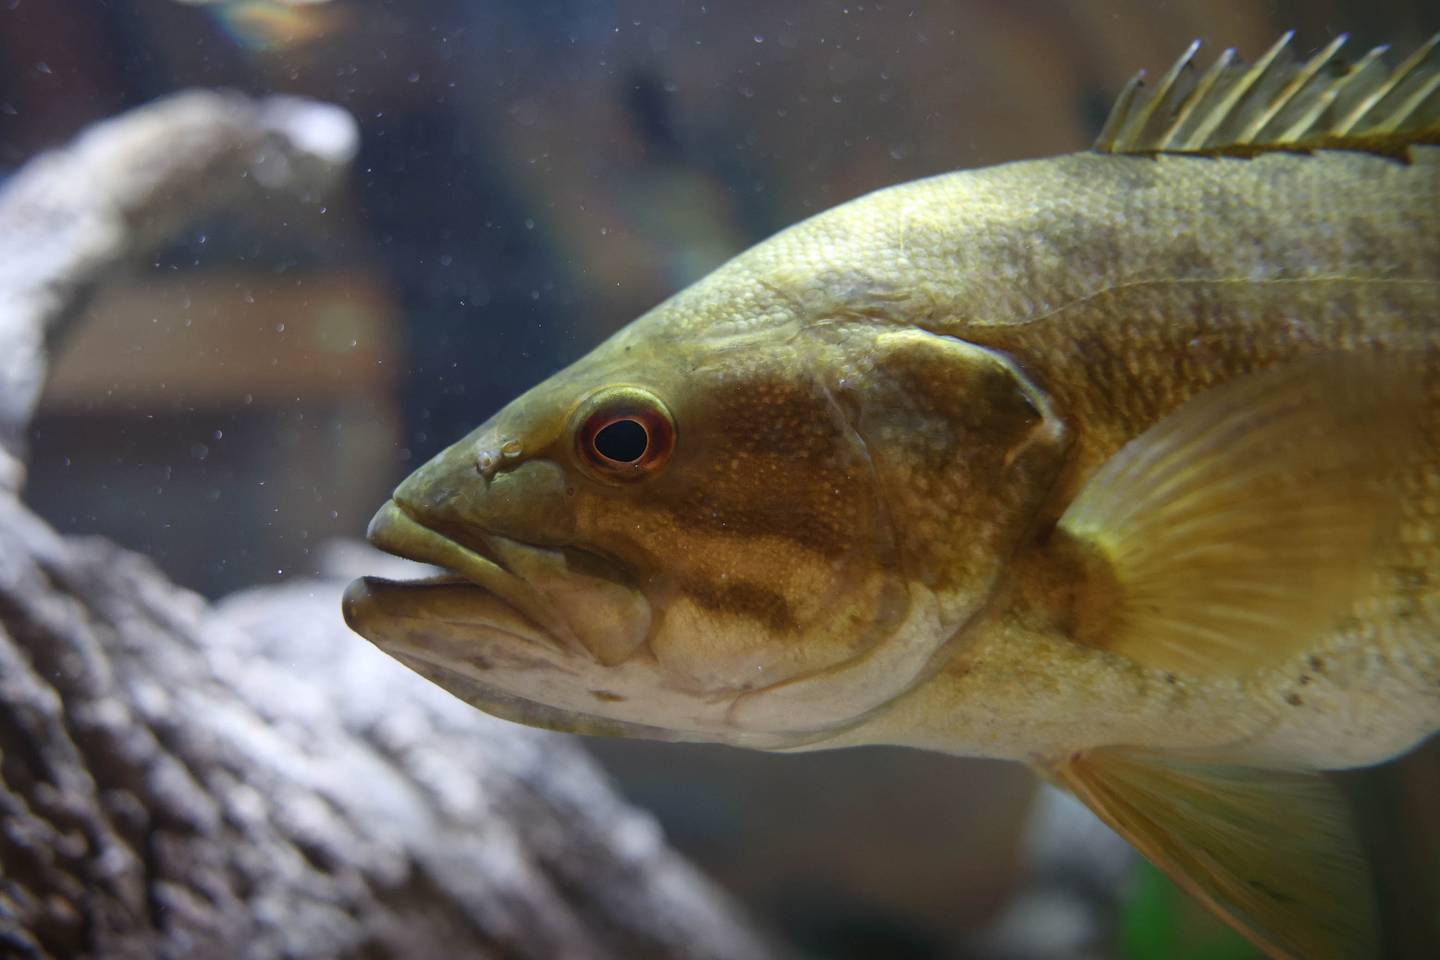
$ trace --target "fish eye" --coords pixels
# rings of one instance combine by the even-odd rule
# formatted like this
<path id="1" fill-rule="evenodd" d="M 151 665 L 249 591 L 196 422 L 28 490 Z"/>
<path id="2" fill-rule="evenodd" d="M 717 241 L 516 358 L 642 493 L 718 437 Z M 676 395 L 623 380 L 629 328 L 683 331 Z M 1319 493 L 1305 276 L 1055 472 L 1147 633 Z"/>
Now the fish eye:
<path id="1" fill-rule="evenodd" d="M 658 397 L 639 387 L 611 387 L 592 395 L 581 404 L 575 415 L 575 439 L 577 458 L 586 471 L 598 479 L 609 482 L 637 480 L 654 474 L 665 463 L 674 447 L 675 427 L 669 411 Z"/>
<path id="2" fill-rule="evenodd" d="M 617 463 L 637 463 L 644 457 L 649 447 L 649 432 L 641 421 L 635 418 L 627 417 L 610 422 L 598 430 L 592 441 L 595 451 L 607 460 Z"/>

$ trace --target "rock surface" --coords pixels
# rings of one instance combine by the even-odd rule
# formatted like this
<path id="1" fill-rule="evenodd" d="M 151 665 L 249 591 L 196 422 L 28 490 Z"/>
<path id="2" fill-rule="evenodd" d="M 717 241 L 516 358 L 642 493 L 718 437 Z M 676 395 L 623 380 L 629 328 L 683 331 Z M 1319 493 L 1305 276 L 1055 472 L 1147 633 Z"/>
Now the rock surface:
<path id="1" fill-rule="evenodd" d="M 317 957 L 752 958 L 772 951 L 726 899 L 668 847 L 649 817 L 624 805 L 581 749 L 564 738 L 495 721 L 445 695 L 349 633 L 339 619 L 340 579 L 253 590 L 214 606 L 167 581 L 148 560 L 100 539 L 62 538 L 22 504 L 23 435 L 43 380 L 45 351 L 104 277 L 191 222 L 261 194 L 287 196 L 318 190 L 353 156 L 353 123 L 333 106 L 196 92 L 161 101 L 96 127 L 64 150 L 39 158 L 0 192 L 0 602 L 0 955 L 28 957 Z"/>

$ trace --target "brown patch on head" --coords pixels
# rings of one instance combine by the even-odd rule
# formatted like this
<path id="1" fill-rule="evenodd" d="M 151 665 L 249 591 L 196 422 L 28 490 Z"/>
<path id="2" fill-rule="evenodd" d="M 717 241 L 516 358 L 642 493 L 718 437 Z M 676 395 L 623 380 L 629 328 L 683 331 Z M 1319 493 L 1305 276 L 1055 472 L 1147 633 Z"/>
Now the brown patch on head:
<path id="1" fill-rule="evenodd" d="M 1392 569 L 1394 588 L 1398 593 L 1413 595 L 1425 594 L 1429 589 L 1430 585 L 1428 572 L 1422 568 L 1406 566 L 1398 566 Z"/>
<path id="2" fill-rule="evenodd" d="M 789 602 L 781 592 L 756 584 L 731 581 L 715 583 L 704 580 L 694 580 L 684 584 L 685 591 L 701 607 L 722 615 L 742 617 L 759 622 L 773 632 L 781 633 L 793 631 L 798 624 Z"/>
<path id="3" fill-rule="evenodd" d="M 606 703 L 616 703 L 625 702 L 627 698 L 619 694 L 604 690 L 595 689 L 590 692 L 597 700 Z"/>
<path id="4" fill-rule="evenodd" d="M 818 553 L 833 553 L 854 539 L 857 498 L 862 479 L 841 423 L 819 390 L 807 378 L 799 381 L 774 379 L 747 382 L 732 389 L 716 389 L 702 414 L 682 427 L 705 445 L 694 480 L 669 495 L 662 488 L 655 491 L 676 522 L 691 528 L 738 536 L 784 537 Z"/>
<path id="5" fill-rule="evenodd" d="M 891 621 L 894 594 L 908 601 L 894 569 L 893 537 L 861 442 L 817 378 L 812 348 L 802 342 L 744 346 L 701 344 L 676 367 L 685 370 L 679 382 L 656 390 L 674 414 L 677 444 L 664 469 L 638 483 L 622 487 L 582 483 L 574 502 L 578 545 L 602 555 L 623 568 L 657 613 L 647 643 L 657 662 L 676 684 L 702 690 L 741 690 L 824 669 L 875 643 Z"/>

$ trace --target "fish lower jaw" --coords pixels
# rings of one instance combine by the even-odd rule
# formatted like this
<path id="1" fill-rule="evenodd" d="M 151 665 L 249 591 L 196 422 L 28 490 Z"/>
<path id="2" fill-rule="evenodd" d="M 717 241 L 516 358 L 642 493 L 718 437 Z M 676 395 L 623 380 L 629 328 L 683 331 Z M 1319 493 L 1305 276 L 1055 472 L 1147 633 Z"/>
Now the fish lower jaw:
<path id="1" fill-rule="evenodd" d="M 524 579 L 511 572 L 497 560 L 471 546 L 459 542 L 417 520 L 398 501 L 390 500 L 372 517 L 366 536 L 370 543 L 382 550 L 400 557 L 441 567 L 453 578 L 485 590 L 523 615 L 567 652 L 591 659 L 590 651 L 575 637 L 569 625 L 557 616 L 548 600 Z"/>
<path id="2" fill-rule="evenodd" d="M 432 638 L 441 642 L 462 641 L 467 636 L 504 636 L 511 645 L 521 649 L 542 650 L 559 657 L 571 657 L 571 650 L 502 598 L 462 577 L 444 575 L 401 581 L 368 576 L 349 583 L 342 598 L 342 612 L 347 626 L 388 653 L 398 646 L 416 642 L 416 638 Z M 437 644 L 421 643 L 440 655 L 442 650 Z M 463 641 L 455 649 L 463 649 Z"/>

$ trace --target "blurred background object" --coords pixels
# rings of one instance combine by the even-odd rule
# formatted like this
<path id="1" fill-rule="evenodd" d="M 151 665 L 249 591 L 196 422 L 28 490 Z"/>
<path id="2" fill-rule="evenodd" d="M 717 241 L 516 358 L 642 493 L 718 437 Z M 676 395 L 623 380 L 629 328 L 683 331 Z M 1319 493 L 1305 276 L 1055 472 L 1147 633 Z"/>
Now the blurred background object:
<path id="1" fill-rule="evenodd" d="M 623 803 L 577 742 L 491 718 L 447 697 L 351 635 L 336 612 L 335 596 L 354 570 L 387 562 L 361 543 L 327 551 L 332 580 L 299 579 L 239 592 L 217 608 L 168 580 L 148 559 L 99 536 L 63 537 L 19 501 L 27 452 L 23 437 L 49 357 L 90 295 L 114 274 L 203 217 L 227 217 L 233 208 L 318 203 L 355 156 L 356 128 L 345 110 L 315 101 L 192 90 L 168 96 L 92 125 L 67 145 L 29 161 L 0 191 L 0 673 L 0 955 L 25 958 L 302 957 L 421 958 L 467 956 L 761 960 L 778 955 L 726 897 L 667 846 L 650 816 Z"/>
<path id="2" fill-rule="evenodd" d="M 173 578 L 211 596 L 317 571 L 323 542 L 360 535 L 371 512 L 401 476 L 539 379 L 724 259 L 787 224 L 874 188 L 948 170 L 1085 148 L 1130 73 L 1165 67 L 1194 38 L 1253 57 L 1292 26 L 1303 49 L 1348 30 L 1358 49 L 1385 42 L 1407 50 L 1440 28 L 1440 8 L 1426 0 L 1171 0 L 781 2 L 355 0 L 303 3 L 274 0 L 0 0 L 0 174 L 117 110 L 193 85 L 300 94 L 342 104 L 361 124 L 354 178 L 324 202 L 203 224 L 97 295 L 56 368 L 32 431 L 30 504 L 63 531 L 103 533 L 153 556 Z M 599 741 L 589 745 L 632 797 L 656 811 L 671 838 L 800 947 L 819 957 L 1054 955 L 1013 935 L 1015 901 L 1036 891 L 1035 865 L 1021 862 L 1032 779 L 1017 767 L 882 749 L 784 758 L 706 747 Z M 1113 922 L 1072 955 L 1105 955 L 1117 948 Z"/>

